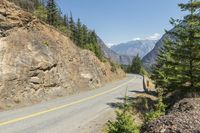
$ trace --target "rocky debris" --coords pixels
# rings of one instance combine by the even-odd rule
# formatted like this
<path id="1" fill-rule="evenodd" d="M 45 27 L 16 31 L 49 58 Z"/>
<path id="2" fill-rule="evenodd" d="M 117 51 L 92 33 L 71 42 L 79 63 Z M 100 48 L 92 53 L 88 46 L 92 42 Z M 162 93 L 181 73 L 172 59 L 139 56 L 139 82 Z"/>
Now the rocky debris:
<path id="1" fill-rule="evenodd" d="M 5 0 L 1 0 L 0 7 L 0 37 L 5 37 L 10 29 L 21 27 L 22 27 L 30 22 L 34 19 L 30 13 L 26 12 L 25 13 L 22 9 L 21 11 L 20 8 L 16 6 L 12 3 L 8 2 Z"/>
<path id="2" fill-rule="evenodd" d="M 22 106 L 31 104 L 54 98 L 80 92 L 85 90 L 99 87 L 110 81 L 124 77 L 125 73 L 120 69 L 118 69 L 114 72 L 111 71 L 111 66 L 109 62 L 104 63 L 100 61 L 92 52 L 78 48 L 72 41 L 54 28 L 35 18 L 29 13 L 25 12 L 13 4 L 4 0 L 0 0 L 0 12 L 1 16 L 5 16 L 0 20 L 0 94 L 0 108 L 12 108 L 18 106 Z"/>
<path id="3" fill-rule="evenodd" d="M 154 121 L 149 123 L 145 126 L 142 128 L 142 132 L 145 133 L 200 133 L 200 98 L 186 98 L 188 99 L 184 99 L 175 104 L 169 112 L 168 114 Z"/>

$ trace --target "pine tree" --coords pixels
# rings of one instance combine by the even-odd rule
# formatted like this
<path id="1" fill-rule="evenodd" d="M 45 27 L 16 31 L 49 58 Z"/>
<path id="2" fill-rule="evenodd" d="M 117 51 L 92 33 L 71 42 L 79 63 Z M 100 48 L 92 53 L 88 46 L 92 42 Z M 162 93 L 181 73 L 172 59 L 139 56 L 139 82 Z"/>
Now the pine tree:
<path id="1" fill-rule="evenodd" d="M 82 24 L 80 20 L 80 18 L 78 18 L 77 27 L 77 45 L 83 48 L 84 46 L 84 36 L 83 33 L 84 35 L 83 31 Z"/>
<path id="2" fill-rule="evenodd" d="M 74 41 L 75 44 L 77 42 L 76 39 L 77 41 L 76 36 L 76 25 L 74 21 L 72 13 L 70 11 L 69 25 L 70 35 L 70 39 Z"/>
<path id="3" fill-rule="evenodd" d="M 132 73 L 136 74 L 140 74 L 141 73 L 142 65 L 141 60 L 138 54 L 137 55 L 137 56 L 133 58 L 131 66 L 130 65 L 130 70 L 128 70 Z"/>
<path id="4" fill-rule="evenodd" d="M 107 126 L 108 127 L 107 130 L 108 133 L 139 133 L 139 128 L 134 119 L 133 120 L 133 116 L 130 111 L 130 106 L 128 101 L 128 97 L 126 96 L 125 96 L 123 105 L 120 109 L 122 110 L 116 111 L 116 121 L 108 121 Z"/>
<path id="5" fill-rule="evenodd" d="M 48 0 L 47 5 L 46 9 L 47 7 L 47 20 L 48 24 L 55 26 L 56 26 L 58 11 L 58 10 L 55 0 Z"/>
<path id="6" fill-rule="evenodd" d="M 171 19 L 171 24 L 176 27 L 175 28 L 174 30 L 166 32 L 170 37 L 166 40 L 157 60 L 157 64 L 154 69 L 152 78 L 154 79 L 158 87 L 166 88 L 169 91 L 176 89 L 184 89 L 187 91 L 198 89 L 200 86 L 200 30 L 200 17 L 199 13 L 200 5 L 200 1 L 196 0 L 190 0 L 188 3 L 184 4 L 179 4 L 180 7 L 182 11 L 189 11 L 190 13 L 189 15 L 185 16 L 183 20 L 179 20 Z"/>
<path id="7" fill-rule="evenodd" d="M 89 42 L 88 39 L 88 29 L 86 25 L 84 24 L 82 25 L 83 39 L 83 44 L 85 45 Z M 83 45 L 83 47 L 84 47 L 84 46 Z"/>
<path id="8" fill-rule="evenodd" d="M 67 27 L 68 23 L 68 18 L 66 14 L 64 14 L 63 21 L 63 25 Z"/>

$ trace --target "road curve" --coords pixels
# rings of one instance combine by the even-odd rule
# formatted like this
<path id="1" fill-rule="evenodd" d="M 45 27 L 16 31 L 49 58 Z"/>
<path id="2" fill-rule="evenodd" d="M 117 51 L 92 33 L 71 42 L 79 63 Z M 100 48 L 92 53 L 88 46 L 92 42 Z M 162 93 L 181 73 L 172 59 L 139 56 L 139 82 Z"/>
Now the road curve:
<path id="1" fill-rule="evenodd" d="M 47 102 L 38 104 L 32 106 L 4 112 L 0 112 L 0 133 L 77 133 L 81 132 L 80 127 L 85 125 L 97 117 L 97 115 L 100 116 L 104 111 L 109 110 L 113 110 L 109 103 L 112 103 L 117 101 L 125 95 L 127 89 L 127 95 L 133 95 L 135 91 L 143 91 L 143 80 L 142 76 L 136 75 L 132 75 L 128 74 L 124 79 L 114 82 L 108 84 L 103 87 L 90 91 L 85 92 L 75 95 L 61 98 Z"/>

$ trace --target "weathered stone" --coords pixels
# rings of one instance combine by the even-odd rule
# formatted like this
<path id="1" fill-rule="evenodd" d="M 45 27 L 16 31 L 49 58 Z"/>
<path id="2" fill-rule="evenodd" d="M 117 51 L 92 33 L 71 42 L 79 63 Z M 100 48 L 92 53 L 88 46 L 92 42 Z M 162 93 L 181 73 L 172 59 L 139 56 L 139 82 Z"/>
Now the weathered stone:
<path id="1" fill-rule="evenodd" d="M 166 133 L 199 133 L 200 131 L 200 99 L 198 98 L 187 98 L 189 99 L 184 99 L 175 104 L 168 114 L 154 121 L 149 123 L 143 127 L 141 132 L 146 133 L 161 133 L 159 132 Z"/>
<path id="2" fill-rule="evenodd" d="M 3 14 L 1 15 L 6 16 L 7 14 L 6 13 L 6 9 L 2 8 L 0 8 L 0 14 Z M 6 3 L 4 3 L 3 4 L 3 0 L 1 5 L 4 6 L 2 5 Z"/>
<path id="3" fill-rule="evenodd" d="M 4 17 L 1 13 L 0 16 L 0 22 L 3 21 L 5 21 L 5 15 Z"/>
<path id="4" fill-rule="evenodd" d="M 30 80 L 31 83 L 36 84 L 40 84 L 41 82 L 41 80 L 37 77 L 32 77 Z"/>

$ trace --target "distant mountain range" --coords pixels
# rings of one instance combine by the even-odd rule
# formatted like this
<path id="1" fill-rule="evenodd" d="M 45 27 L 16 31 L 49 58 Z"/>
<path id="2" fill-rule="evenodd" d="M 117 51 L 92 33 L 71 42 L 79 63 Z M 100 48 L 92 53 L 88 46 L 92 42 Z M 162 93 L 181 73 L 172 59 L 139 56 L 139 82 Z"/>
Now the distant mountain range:
<path id="1" fill-rule="evenodd" d="M 144 66 L 146 70 L 151 71 L 152 66 L 155 64 L 156 64 L 156 60 L 160 50 L 162 47 L 165 39 L 173 39 L 173 37 L 168 34 L 164 34 L 161 39 L 157 42 L 155 46 L 147 55 L 143 57 L 142 61 L 143 65 Z M 176 30 L 174 27 L 171 31 Z"/>
<path id="2" fill-rule="evenodd" d="M 142 58 L 153 49 L 157 41 L 155 40 L 133 40 L 135 41 L 130 41 L 126 43 L 122 43 L 117 45 L 112 46 L 110 49 L 116 53 L 116 54 L 126 56 L 127 58 L 127 56 L 132 60 L 134 56 L 136 56 L 138 53 L 141 58 Z M 131 64 L 131 61 L 130 62 Z"/>
<path id="3" fill-rule="evenodd" d="M 104 43 L 100 37 L 98 37 L 98 43 L 101 48 L 102 52 L 106 58 L 108 58 L 113 61 L 119 64 L 128 65 L 132 62 L 132 59 L 133 57 L 125 55 L 122 55 L 118 54 L 111 49 L 107 47 L 105 43 Z"/>

